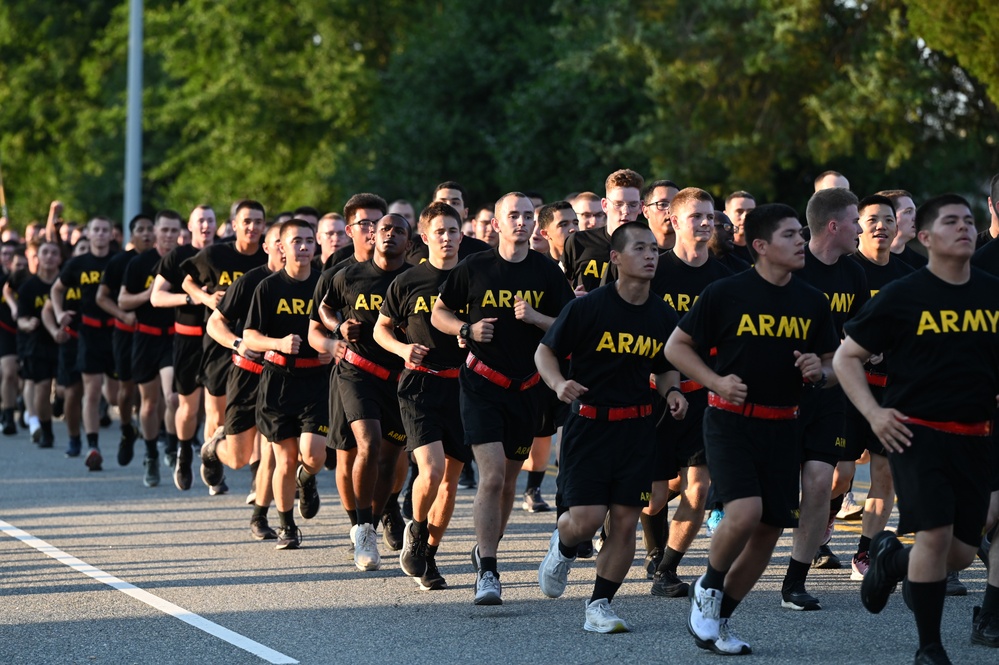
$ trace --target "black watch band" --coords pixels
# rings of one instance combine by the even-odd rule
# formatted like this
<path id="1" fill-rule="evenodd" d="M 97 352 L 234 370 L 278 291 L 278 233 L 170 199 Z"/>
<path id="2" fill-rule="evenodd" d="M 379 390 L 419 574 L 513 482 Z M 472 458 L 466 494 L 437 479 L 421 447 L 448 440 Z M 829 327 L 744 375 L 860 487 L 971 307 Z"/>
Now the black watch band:
<path id="1" fill-rule="evenodd" d="M 342 320 L 336 326 L 333 330 L 332 333 L 334 337 L 338 339 L 342 339 L 342 335 L 340 331 L 341 327 L 343 324 Z"/>

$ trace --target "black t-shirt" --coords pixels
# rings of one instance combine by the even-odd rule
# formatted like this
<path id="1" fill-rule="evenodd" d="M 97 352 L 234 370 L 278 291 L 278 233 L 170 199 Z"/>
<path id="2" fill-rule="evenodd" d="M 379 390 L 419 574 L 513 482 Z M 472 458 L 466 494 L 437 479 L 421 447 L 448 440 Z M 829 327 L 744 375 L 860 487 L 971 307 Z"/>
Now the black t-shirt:
<path id="1" fill-rule="evenodd" d="M 893 255 L 915 270 L 925 266 L 928 264 L 928 258 L 910 247 L 906 245 L 901 253 Z"/>
<path id="2" fill-rule="evenodd" d="M 232 332 L 238 336 L 244 328 L 253 295 L 258 285 L 267 277 L 273 273 L 268 265 L 264 264 L 247 272 L 241 277 L 228 289 L 216 308 L 229 323 L 228 326 Z M 310 310 L 314 311 L 316 307 L 315 302 Z"/>
<path id="3" fill-rule="evenodd" d="M 56 353 L 58 346 L 42 322 L 41 312 L 50 297 L 51 288 L 55 280 L 51 282 L 45 282 L 37 275 L 32 275 L 18 288 L 18 319 L 28 319 L 35 318 L 39 319 L 39 325 L 33 332 L 24 334 L 24 343 L 22 350 L 24 357 L 35 356 L 42 356 Z"/>
<path id="4" fill-rule="evenodd" d="M 514 263 L 503 260 L 497 248 L 489 252 L 476 253 L 459 263 L 441 286 L 440 298 L 449 309 L 456 311 L 467 309 L 470 322 L 474 324 L 484 318 L 495 318 L 492 342 L 482 343 L 469 339 L 467 343 L 470 351 L 488 366 L 514 379 L 531 375 L 536 371 L 533 354 L 544 333 L 537 326 L 517 320 L 514 312 L 515 296 L 520 296 L 539 312 L 550 317 L 557 317 L 565 305 L 575 297 L 565 275 L 547 258 L 538 252 L 529 251 L 524 260 Z"/>
<path id="5" fill-rule="evenodd" d="M 721 376 L 732 374 L 739 376 L 748 388 L 747 403 L 778 407 L 798 405 L 803 384 L 801 372 L 795 365 L 794 352 L 822 354 L 834 352 L 840 343 L 833 325 L 829 302 L 823 293 L 793 275 L 786 285 L 776 286 L 763 279 L 756 270 L 749 270 L 708 285 L 689 313 L 680 320 L 679 327 L 692 337 L 700 353 L 706 348 L 717 347 L 715 370 Z"/>
<path id="6" fill-rule="evenodd" d="M 913 273 L 914 269 L 904 262 L 898 255 L 890 254 L 888 263 L 883 266 L 871 261 L 861 253 L 857 252 L 851 256 L 864 271 L 870 296 L 873 297 L 890 282 Z"/>
<path id="7" fill-rule="evenodd" d="M 731 254 L 746 263 L 750 267 L 754 266 L 755 262 L 752 256 L 749 249 L 746 245 L 736 245 L 733 246 Z"/>
<path id="8" fill-rule="evenodd" d="M 162 258 L 157 249 L 153 248 L 142 253 L 132 259 L 126 267 L 123 279 L 123 286 L 128 293 L 139 294 L 150 287 L 159 271 L 159 264 Z M 173 312 L 169 309 L 153 307 L 147 300 L 135 310 L 136 318 L 138 323 L 163 329 L 171 327 L 174 321 Z"/>
<path id="9" fill-rule="evenodd" d="M 437 269 L 427 261 L 400 275 L 390 285 L 380 313 L 390 318 L 397 327 L 404 329 L 408 342 L 423 345 L 430 349 L 422 364 L 428 367 L 437 369 L 459 367 L 467 355 L 467 351 L 459 347 L 456 337 L 442 333 L 431 325 L 431 314 L 442 284 L 452 271 Z"/>
<path id="10" fill-rule="evenodd" d="M 16 331 L 16 325 L 12 317 L 10 306 L 6 298 L 3 294 L 3 286 L 10 282 L 12 276 L 4 273 L 0 282 L 0 324 L 3 324 L 3 327 L 12 329 Z M 11 288 L 15 290 L 12 284 Z"/>
<path id="11" fill-rule="evenodd" d="M 729 269 L 733 274 L 736 273 L 741 272 L 751 267 L 749 263 L 745 261 L 733 252 L 728 252 L 723 254 L 713 254 L 714 258 Z"/>
<path id="12" fill-rule="evenodd" d="M 293 334 L 302 338 L 298 354 L 292 357 L 306 359 L 318 357 L 318 353 L 308 342 L 309 319 L 314 303 L 312 298 L 319 274 L 311 270 L 309 277 L 301 281 L 295 280 L 283 269 L 264 278 L 257 286 L 252 296 L 245 324 L 245 329 L 252 329 L 268 337 L 280 339 Z M 327 371 L 322 368 L 295 368 L 274 366 L 274 370 L 290 374 L 313 373 L 320 370 Z"/>
<path id="13" fill-rule="evenodd" d="M 841 256 L 833 265 L 828 265 L 817 259 L 805 244 L 805 267 L 793 274 L 824 293 L 827 297 L 837 334 L 842 334 L 842 325 L 855 315 L 869 298 L 869 290 L 863 269 L 853 261 Z"/>
<path id="14" fill-rule="evenodd" d="M 986 228 L 985 230 L 979 233 L 976 237 L 976 249 L 979 249 L 990 243 L 994 239 L 990 232 L 990 228 Z"/>
<path id="15" fill-rule="evenodd" d="M 732 275 L 734 273 L 710 256 L 703 265 L 695 267 L 689 265 L 680 259 L 671 249 L 660 255 L 656 272 L 650 287 L 652 292 L 658 295 L 681 316 L 687 312 L 705 288 L 715 281 Z"/>
<path id="16" fill-rule="evenodd" d="M 204 287 L 209 294 L 227 290 L 236 280 L 251 269 L 267 263 L 267 255 L 260 246 L 254 254 L 243 254 L 238 251 L 234 244 L 224 243 L 211 245 L 202 249 L 193 256 L 180 264 L 180 269 L 190 276 L 199 286 Z"/>
<path id="17" fill-rule="evenodd" d="M 327 270 L 348 259 L 354 257 L 354 247 L 353 242 L 340 248 L 327 258 L 327 259 L 323 264 L 323 269 Z"/>
<path id="18" fill-rule="evenodd" d="M 643 305 L 633 305 L 620 298 L 615 283 L 611 283 L 567 304 L 541 341 L 559 358 L 571 355 L 569 378 L 589 389 L 578 400 L 583 403 L 606 407 L 631 406 L 650 403 L 649 375 L 662 373 L 673 369 L 666 359 L 663 350 L 678 321 L 677 313 L 653 293 Z"/>
<path id="19" fill-rule="evenodd" d="M 491 245 L 481 240 L 475 238 L 462 235 L 458 249 L 458 259 L 461 260 L 472 254 L 482 251 L 487 251 L 493 249 Z M 418 265 L 427 261 L 429 257 L 429 250 L 427 246 L 423 241 L 419 234 L 414 233 L 412 238 L 410 250 L 407 254 L 407 262 L 414 265 Z"/>
<path id="20" fill-rule="evenodd" d="M 614 281 L 616 272 L 610 262 L 611 242 L 606 227 L 600 227 L 570 234 L 565 242 L 561 261 L 567 278 L 574 287 L 582 284 L 588 293 L 604 284 Z"/>
<path id="21" fill-rule="evenodd" d="M 403 263 L 399 269 L 392 271 L 384 271 L 374 264 L 373 260 L 347 267 L 336 274 L 333 279 L 329 290 L 323 298 L 323 303 L 342 315 L 342 320 L 354 319 L 362 323 L 359 341 L 355 343 L 347 342 L 350 349 L 364 358 L 392 371 L 399 371 L 403 366 L 402 359 L 378 345 L 373 339 L 373 329 L 383 302 L 390 285 L 395 278 L 411 268 L 411 264 Z"/>
<path id="22" fill-rule="evenodd" d="M 948 284 L 923 268 L 884 287 L 846 327 L 847 334 L 862 347 L 870 352 L 891 354 L 892 363 L 882 405 L 897 409 L 905 415 L 929 420 L 973 423 L 993 420 L 996 409 L 996 395 L 999 391 L 999 279 L 973 267 L 969 281 L 961 285 Z"/>
<path id="23" fill-rule="evenodd" d="M 347 258 L 322 271 L 318 280 L 314 297 L 316 305 L 312 312 L 311 319 L 318 322 L 322 322 L 319 315 L 319 306 L 332 286 L 332 281 L 336 274 L 349 267 L 358 263 L 355 257 L 352 255 Z"/>
<path id="24" fill-rule="evenodd" d="M 974 254 L 971 260 L 971 264 L 992 275 L 999 276 L 999 242 L 989 242 L 982 245 Z"/>
<path id="25" fill-rule="evenodd" d="M 113 255 L 105 268 L 101 278 L 100 284 L 107 286 L 110 295 L 112 299 L 117 300 L 123 281 L 125 269 L 130 261 L 139 253 L 134 248 L 120 253 Z"/>
<path id="26" fill-rule="evenodd" d="M 190 245 L 179 245 L 162 258 L 159 268 L 159 275 L 163 277 L 169 286 L 170 293 L 177 294 L 185 293 L 182 287 L 183 282 L 187 274 L 181 268 L 182 263 L 197 254 L 199 250 Z M 206 321 L 206 308 L 202 305 L 183 305 L 173 308 L 176 322 L 184 325 L 195 326 L 200 326 Z"/>
<path id="27" fill-rule="evenodd" d="M 96 295 L 104 273 L 112 257 L 110 254 L 100 258 L 88 253 L 70 259 L 64 266 L 60 274 L 59 278 L 65 288 L 65 309 L 76 311 L 77 315 L 74 320 L 74 324 L 78 324 L 80 320 L 80 315 L 102 320 L 106 319 L 108 315 L 96 303 Z"/>

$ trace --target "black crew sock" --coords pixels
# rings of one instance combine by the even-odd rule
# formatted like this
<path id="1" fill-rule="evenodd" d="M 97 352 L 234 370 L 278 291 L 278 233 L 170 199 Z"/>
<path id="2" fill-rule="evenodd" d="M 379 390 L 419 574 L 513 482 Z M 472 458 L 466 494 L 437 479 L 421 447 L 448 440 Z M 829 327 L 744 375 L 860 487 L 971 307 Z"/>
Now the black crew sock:
<path id="1" fill-rule="evenodd" d="M 994 614 L 999 613 L 999 586 L 995 586 L 991 584 L 987 584 L 981 606 L 981 613 L 990 613 Z"/>
<path id="2" fill-rule="evenodd" d="M 540 488 L 542 484 L 545 475 L 545 471 L 529 471 L 528 473 L 526 489 L 529 490 L 536 488 Z"/>
<path id="3" fill-rule="evenodd" d="M 578 544 L 573 546 L 567 546 L 559 537 L 558 544 L 558 548 L 562 556 L 569 558 L 576 558 L 578 551 Z"/>
<path id="4" fill-rule="evenodd" d="M 400 511 L 399 500 L 400 492 L 393 492 L 388 498 L 383 511 L 383 515 L 392 514 L 394 515 Z"/>
<path id="5" fill-rule="evenodd" d="M 658 558 L 666 547 L 666 535 L 668 512 L 665 506 L 660 512 L 655 515 L 650 516 L 643 513 L 640 518 L 643 530 L 643 540 L 647 553 L 655 553 Z"/>
<path id="6" fill-rule="evenodd" d="M 480 571 L 486 571 L 491 572 L 498 577 L 497 564 L 497 557 L 480 557 Z"/>
<path id="7" fill-rule="evenodd" d="M 412 523 L 412 535 L 419 539 L 429 537 L 428 520 L 419 521 L 413 520 Z"/>
<path id="8" fill-rule="evenodd" d="M 372 507 L 362 508 L 356 508 L 356 519 L 358 524 L 374 524 L 373 511 Z"/>
<path id="9" fill-rule="evenodd" d="M 906 547 L 896 551 L 890 556 L 885 558 L 883 564 L 884 569 L 887 574 L 896 580 L 900 580 L 907 576 L 908 569 L 908 565 L 911 548 Z"/>
<path id="10" fill-rule="evenodd" d="M 53 436 L 52 425 L 52 420 L 40 420 L 39 423 L 42 432 L 48 437 Z"/>
<path id="11" fill-rule="evenodd" d="M 869 552 L 871 542 L 871 538 L 862 535 L 859 540 L 857 553 L 865 552 Z"/>
<path id="12" fill-rule="evenodd" d="M 358 524 L 357 514 L 356 510 L 349 509 L 345 509 L 346 514 L 347 514 L 350 521 L 352 527 Z"/>
<path id="13" fill-rule="evenodd" d="M 260 463 L 259 459 L 250 463 L 249 465 L 251 473 L 251 475 L 255 480 L 259 467 Z M 182 444 L 183 446 L 183 441 Z"/>
<path id="14" fill-rule="evenodd" d="M 830 513 L 835 516 L 842 508 L 845 497 L 845 493 L 832 498 L 830 502 Z"/>
<path id="15" fill-rule="evenodd" d="M 662 560 L 658 567 L 657 571 L 668 571 L 676 573 L 679 564 L 685 553 L 677 551 L 667 546 L 663 554 Z"/>
<path id="16" fill-rule="evenodd" d="M 280 527 L 285 528 L 291 528 L 295 527 L 295 523 L 293 515 L 295 511 L 290 510 L 284 512 L 278 511 Z"/>
<path id="17" fill-rule="evenodd" d="M 805 581 L 810 568 L 811 562 L 800 562 L 790 557 L 788 566 L 782 586 L 782 592 L 788 592 L 799 583 L 803 584 Z"/>
<path id="18" fill-rule="evenodd" d="M 168 432 L 166 436 L 166 451 L 177 451 L 178 439 L 176 433 L 170 433 Z"/>
<path id="19" fill-rule="evenodd" d="M 946 589 L 946 579 L 938 581 L 920 583 L 908 582 L 911 601 L 919 636 L 920 648 L 924 648 L 932 644 L 942 643 L 940 629 L 944 605 Z"/>
<path id="20" fill-rule="evenodd" d="M 97 433 L 87 433 L 86 436 L 87 443 L 89 448 L 98 448 L 98 444 L 99 434 Z"/>
<path id="21" fill-rule="evenodd" d="M 154 458 L 158 457 L 158 441 L 157 437 L 152 439 L 145 439 L 146 451 L 146 458 Z"/>
<path id="22" fill-rule="evenodd" d="M 730 618 L 741 601 L 727 594 L 723 594 L 720 610 L 720 618 Z"/>
<path id="23" fill-rule="evenodd" d="M 702 588 L 709 589 L 724 590 L 724 585 L 725 577 L 728 571 L 719 571 L 713 568 L 709 562 L 701 584 Z"/>
<path id="24" fill-rule="evenodd" d="M 253 519 L 262 518 L 266 518 L 268 510 L 268 506 L 262 506 L 254 505 L 253 510 Z"/>
<path id="25" fill-rule="evenodd" d="M 193 449 L 194 438 L 184 440 L 179 440 L 179 449 L 188 453 L 192 453 Z"/>
<path id="26" fill-rule="evenodd" d="M 434 558 L 439 550 L 439 545 L 429 545 L 428 543 L 427 550 L 427 558 Z"/>
<path id="27" fill-rule="evenodd" d="M 590 602 L 605 598 L 610 602 L 622 584 L 619 582 L 613 582 L 598 575 L 595 580 L 593 592 L 591 596 Z"/>

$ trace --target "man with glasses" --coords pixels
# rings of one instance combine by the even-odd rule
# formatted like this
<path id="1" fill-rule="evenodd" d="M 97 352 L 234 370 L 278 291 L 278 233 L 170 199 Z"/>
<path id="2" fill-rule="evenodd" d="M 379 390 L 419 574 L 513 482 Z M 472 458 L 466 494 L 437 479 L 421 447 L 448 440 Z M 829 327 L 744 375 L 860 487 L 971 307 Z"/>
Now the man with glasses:
<path id="1" fill-rule="evenodd" d="M 323 264 L 337 251 L 352 244 L 351 239 L 347 234 L 346 222 L 341 214 L 332 212 L 323 216 L 319 221 L 317 227 L 317 239 L 321 252 L 321 260 Z"/>
<path id="2" fill-rule="evenodd" d="M 670 203 L 679 191 L 678 185 L 669 180 L 657 180 L 645 187 L 642 196 L 642 213 L 654 234 L 661 254 L 673 248 L 676 240 L 670 221 Z"/>
<path id="3" fill-rule="evenodd" d="M 566 241 L 562 261 L 566 276 L 575 288 L 588 292 L 615 279 L 610 262 L 610 237 L 617 228 L 627 222 L 636 221 L 641 208 L 640 192 L 644 182 L 641 175 L 631 169 L 621 169 L 610 174 L 605 182 L 606 195 L 601 201 L 601 208 L 607 216 L 607 227 L 591 229 L 574 234 Z"/>
<path id="4" fill-rule="evenodd" d="M 721 210 L 715 210 L 714 232 L 708 245 L 713 257 L 734 272 L 740 272 L 750 267 L 747 262 L 735 255 L 734 251 L 734 225 L 726 213 Z"/>
<path id="5" fill-rule="evenodd" d="M 376 194 L 360 193 L 352 196 L 344 206 L 345 232 L 351 243 L 339 248 L 325 260 L 323 266 L 325 272 L 352 257 L 359 263 L 370 259 L 374 248 L 373 228 L 375 223 L 387 213 L 388 206 L 384 199 Z M 323 287 L 322 276 L 318 286 Z"/>
<path id="6" fill-rule="evenodd" d="M 733 253 L 748 264 L 753 265 L 753 259 L 747 247 L 744 226 L 744 220 L 749 211 L 756 207 L 755 197 L 747 191 L 737 190 L 728 195 L 725 200 L 725 213 L 731 220 L 733 227 Z"/>
<path id="7" fill-rule="evenodd" d="M 601 198 L 592 192 L 587 191 L 576 195 L 571 199 L 573 208 L 576 213 L 579 220 L 579 230 L 587 230 L 602 227 L 606 225 L 607 217 L 600 204 Z"/>

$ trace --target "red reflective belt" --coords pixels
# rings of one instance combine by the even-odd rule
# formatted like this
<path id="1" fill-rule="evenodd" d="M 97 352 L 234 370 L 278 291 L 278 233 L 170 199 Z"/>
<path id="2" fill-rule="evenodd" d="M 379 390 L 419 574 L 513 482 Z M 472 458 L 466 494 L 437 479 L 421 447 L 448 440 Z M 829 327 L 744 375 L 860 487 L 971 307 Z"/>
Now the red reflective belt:
<path id="1" fill-rule="evenodd" d="M 584 418 L 595 420 L 604 420 L 612 422 L 646 417 L 652 414 L 652 405 L 648 404 L 635 406 L 606 408 L 580 404 L 578 402 L 573 404 L 573 412 Z"/>
<path id="2" fill-rule="evenodd" d="M 4 322 L 0 321 L 0 329 L 8 332 L 12 334 L 16 334 L 18 332 L 15 328 Z"/>
<path id="3" fill-rule="evenodd" d="M 887 375 L 869 372 L 865 372 L 866 379 L 868 384 L 882 388 L 886 387 L 888 378 Z"/>
<path id="4" fill-rule="evenodd" d="M 510 389 L 514 388 L 520 391 L 525 391 L 538 384 L 540 380 L 540 375 L 536 372 L 522 382 L 515 384 L 513 380 L 500 372 L 491 368 L 487 365 L 478 359 L 470 352 L 466 360 L 466 366 L 475 373 L 485 378 L 496 385 L 506 389 Z"/>
<path id="5" fill-rule="evenodd" d="M 265 353 L 264 359 L 274 364 L 282 367 L 305 368 L 313 368 L 320 367 L 322 363 L 320 362 L 319 358 L 290 358 L 276 351 L 269 351 Z"/>
<path id="6" fill-rule="evenodd" d="M 691 380 L 682 380 L 679 386 L 682 393 L 688 393 L 703 389 L 704 387 L 703 385 L 695 381 Z"/>
<path id="7" fill-rule="evenodd" d="M 114 327 L 120 331 L 127 333 L 134 333 L 137 327 L 133 326 L 130 326 L 117 319 L 114 319 Z"/>
<path id="8" fill-rule="evenodd" d="M 203 336 L 203 328 L 200 326 L 192 326 L 184 324 L 175 323 L 174 327 L 176 334 L 187 336 Z"/>
<path id="9" fill-rule="evenodd" d="M 405 368 L 411 370 L 430 374 L 442 378 L 457 378 L 460 372 L 459 368 L 452 368 L 437 370 L 419 365 L 415 365 L 409 362 L 405 363 Z"/>
<path id="10" fill-rule="evenodd" d="M 991 435 L 992 429 L 992 421 L 988 421 L 976 423 L 964 423 L 949 421 L 932 421 L 911 417 L 905 417 L 902 422 L 918 425 L 946 433 L 967 436 L 983 437 Z"/>
<path id="11" fill-rule="evenodd" d="M 137 331 L 152 336 L 157 336 L 172 335 L 174 332 L 174 326 L 170 326 L 169 328 L 161 328 L 139 323 L 136 327 Z"/>
<path id="12" fill-rule="evenodd" d="M 738 405 L 728 401 L 713 392 L 709 392 L 708 401 L 709 406 L 752 418 L 774 420 L 789 420 L 798 418 L 799 410 L 797 406 L 789 407 L 773 407 L 747 403 L 742 405 Z"/>
<path id="13" fill-rule="evenodd" d="M 79 333 L 77 331 L 73 330 L 68 327 L 64 327 L 64 330 L 71 338 L 76 339 L 79 337 Z"/>
<path id="14" fill-rule="evenodd" d="M 343 357 L 346 362 L 382 380 L 394 380 L 398 378 L 393 372 L 363 357 L 347 348 Z"/>
<path id="15" fill-rule="evenodd" d="M 110 327 L 114 325 L 114 319 L 101 320 L 101 319 L 90 317 L 86 315 L 81 315 L 81 323 L 89 327 L 98 328 Z"/>
<path id="16" fill-rule="evenodd" d="M 232 362 L 237 367 L 255 374 L 261 374 L 263 367 L 263 365 L 247 358 L 239 354 L 234 353 L 232 356 Z"/>

